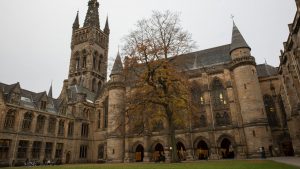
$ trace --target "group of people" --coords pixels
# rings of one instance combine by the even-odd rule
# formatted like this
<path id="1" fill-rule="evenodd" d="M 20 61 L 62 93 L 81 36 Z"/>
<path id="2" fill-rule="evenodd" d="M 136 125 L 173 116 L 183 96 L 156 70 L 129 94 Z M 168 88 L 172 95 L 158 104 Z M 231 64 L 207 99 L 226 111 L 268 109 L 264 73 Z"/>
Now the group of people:
<path id="1" fill-rule="evenodd" d="M 37 161 L 31 161 L 27 158 L 24 164 L 26 166 L 33 166 L 48 165 L 61 165 L 62 163 L 61 159 L 57 159 L 56 161 L 48 159 L 49 160 L 45 159 L 44 159 L 42 163 L 41 163 Z"/>

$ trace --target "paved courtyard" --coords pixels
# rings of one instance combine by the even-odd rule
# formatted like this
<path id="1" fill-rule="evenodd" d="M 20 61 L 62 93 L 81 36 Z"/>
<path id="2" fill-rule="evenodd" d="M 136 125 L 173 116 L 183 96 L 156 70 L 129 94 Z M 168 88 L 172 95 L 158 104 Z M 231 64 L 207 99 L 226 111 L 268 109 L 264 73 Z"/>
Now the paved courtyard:
<path id="1" fill-rule="evenodd" d="M 300 167 L 300 157 L 273 157 L 275 158 L 271 158 L 269 159 L 274 161 L 283 163 L 296 166 Z"/>

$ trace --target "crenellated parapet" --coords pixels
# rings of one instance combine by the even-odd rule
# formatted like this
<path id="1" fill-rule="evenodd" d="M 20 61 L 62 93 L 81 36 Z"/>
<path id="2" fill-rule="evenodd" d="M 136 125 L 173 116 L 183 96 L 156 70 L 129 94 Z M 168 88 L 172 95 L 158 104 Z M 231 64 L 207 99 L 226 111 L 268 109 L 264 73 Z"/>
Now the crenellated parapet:
<path id="1" fill-rule="evenodd" d="M 83 27 L 74 31 L 72 38 L 71 49 L 73 49 L 75 45 L 81 44 L 87 42 L 91 45 L 96 44 L 103 48 L 104 49 L 108 49 L 109 36 L 102 31 L 96 28 L 87 27 Z"/>
<path id="2" fill-rule="evenodd" d="M 252 56 L 244 56 L 242 57 L 241 57 L 233 59 L 230 65 L 230 68 L 233 70 L 238 67 L 240 66 L 247 65 L 251 65 L 256 66 L 255 58 Z"/>

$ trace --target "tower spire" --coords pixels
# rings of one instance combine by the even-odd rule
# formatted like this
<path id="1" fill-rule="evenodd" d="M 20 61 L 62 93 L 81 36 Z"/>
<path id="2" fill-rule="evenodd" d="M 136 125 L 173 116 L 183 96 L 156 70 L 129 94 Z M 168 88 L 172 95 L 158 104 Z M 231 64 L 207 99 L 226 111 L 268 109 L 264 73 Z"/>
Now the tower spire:
<path id="1" fill-rule="evenodd" d="M 89 0 L 88 5 L 88 9 L 85 20 L 84 25 L 85 27 L 88 26 L 99 28 L 100 28 L 99 13 L 98 9 L 99 7 L 99 2 L 96 0 Z"/>
<path id="2" fill-rule="evenodd" d="M 52 81 L 51 84 L 48 94 L 48 98 L 49 97 L 53 98 L 52 89 Z"/>
<path id="3" fill-rule="evenodd" d="M 233 24 L 232 39 L 230 52 L 231 52 L 236 49 L 243 48 L 249 48 L 251 51 L 251 49 L 240 32 L 233 19 Z"/>
<path id="4" fill-rule="evenodd" d="M 108 16 L 107 16 L 104 30 L 104 33 L 108 35 L 110 34 L 110 30 L 109 25 Z"/>
<path id="5" fill-rule="evenodd" d="M 79 24 L 79 11 L 77 11 L 77 14 L 75 20 L 73 24 L 73 30 L 79 29 L 80 25 Z"/>

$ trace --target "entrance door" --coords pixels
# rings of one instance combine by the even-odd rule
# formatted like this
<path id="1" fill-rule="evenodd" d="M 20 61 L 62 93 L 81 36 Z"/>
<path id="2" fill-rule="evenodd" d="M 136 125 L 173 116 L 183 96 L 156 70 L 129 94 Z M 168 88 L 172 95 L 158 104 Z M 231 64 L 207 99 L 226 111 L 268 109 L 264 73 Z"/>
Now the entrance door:
<path id="1" fill-rule="evenodd" d="M 144 154 L 144 150 L 143 146 L 139 144 L 136 149 L 135 158 L 136 162 L 143 162 Z"/>
<path id="2" fill-rule="evenodd" d="M 207 143 L 205 141 L 201 140 L 197 145 L 197 150 L 196 154 L 198 159 L 200 160 L 204 160 L 208 159 L 209 155 L 209 151 Z"/>
<path id="3" fill-rule="evenodd" d="M 162 145 L 163 144 L 158 143 L 155 147 L 154 149 L 153 160 L 156 161 L 160 161 L 162 157 L 163 155 L 164 157 L 164 149 Z"/>
<path id="4" fill-rule="evenodd" d="M 71 159 L 71 152 L 68 152 L 66 155 L 66 164 L 69 164 Z"/>
<path id="5" fill-rule="evenodd" d="M 179 142 L 176 144 L 177 148 L 177 154 L 180 161 L 182 161 L 186 160 L 186 150 L 184 144 L 181 142 Z"/>
<path id="6" fill-rule="evenodd" d="M 223 159 L 230 159 L 234 158 L 234 152 L 232 144 L 230 140 L 226 138 L 222 140 L 221 145 L 220 154 L 221 154 Z"/>

